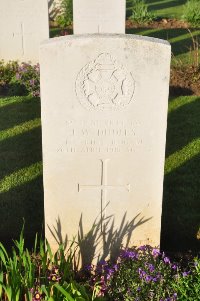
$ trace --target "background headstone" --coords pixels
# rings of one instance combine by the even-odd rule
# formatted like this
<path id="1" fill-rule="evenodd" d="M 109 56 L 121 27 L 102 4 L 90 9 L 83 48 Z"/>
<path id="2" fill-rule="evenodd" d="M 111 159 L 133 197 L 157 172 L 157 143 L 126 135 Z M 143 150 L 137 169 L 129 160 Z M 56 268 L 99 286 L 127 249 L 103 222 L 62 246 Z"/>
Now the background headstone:
<path id="1" fill-rule="evenodd" d="M 104 250 L 99 253 L 108 252 L 122 243 L 133 245 L 151 244 L 155 246 L 160 244 L 160 236 L 163 180 L 167 115 L 168 94 L 170 63 L 170 47 L 167 41 L 131 35 L 82 35 L 57 38 L 45 43 L 41 47 L 41 76 L 43 155 L 45 206 L 46 236 L 52 246 L 56 249 L 56 239 L 63 242 L 67 236 L 71 240 L 76 234 L 76 239 L 82 241 L 82 251 L 97 253 L 99 248 L 95 240 L 103 240 Z M 94 223 L 98 228 L 100 236 L 94 230 Z"/>
<path id="2" fill-rule="evenodd" d="M 125 0 L 73 0 L 73 26 L 74 34 L 97 33 L 116 33 L 121 34 L 125 33 L 125 18 L 126 4 Z"/>
<path id="3" fill-rule="evenodd" d="M 39 62 L 39 46 L 42 41 L 49 38 L 48 11 L 48 4 L 47 0 L 1 0 L 0 3 L 0 59 L 7 61 L 11 60 L 28 61 L 35 63 Z"/>

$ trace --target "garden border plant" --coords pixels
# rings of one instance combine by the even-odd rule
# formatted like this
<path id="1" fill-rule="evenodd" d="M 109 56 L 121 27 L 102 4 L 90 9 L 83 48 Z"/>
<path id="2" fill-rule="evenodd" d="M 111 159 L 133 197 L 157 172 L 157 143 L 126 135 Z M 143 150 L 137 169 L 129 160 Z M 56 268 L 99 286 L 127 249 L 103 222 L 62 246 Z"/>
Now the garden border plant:
<path id="1" fill-rule="evenodd" d="M 145 0 L 133 0 L 132 5 L 132 14 L 129 18 L 130 20 L 135 22 L 139 24 L 146 24 L 150 23 L 155 19 L 155 15 L 151 12 L 148 11 L 148 6 L 145 2 Z"/>
<path id="2" fill-rule="evenodd" d="M 184 12 L 182 18 L 189 23 L 194 27 L 196 27 L 200 26 L 200 1 L 198 0 L 188 0 L 185 5 L 184 8 Z"/>
<path id="3" fill-rule="evenodd" d="M 10 256 L 4 247 L 0 242 L 0 297 L 2 301 L 35 301 L 39 300 L 56 301 L 133 301 L 144 301 L 148 300 L 157 301 L 198 300 L 200 292 L 200 259 L 196 257 L 186 265 L 181 267 L 181 264 L 173 263 L 165 254 L 160 252 L 157 248 L 153 248 L 147 245 L 138 248 L 122 249 L 118 258 L 112 261 L 99 261 L 96 266 L 92 264 L 83 268 L 78 271 L 74 269 L 74 264 L 77 248 L 77 243 L 73 240 L 65 253 L 63 245 L 60 245 L 57 252 L 53 254 L 49 244 L 42 239 L 38 239 L 38 235 L 36 235 L 35 242 L 32 253 L 25 249 L 25 243 L 22 230 L 19 240 L 15 242 Z"/>
<path id="4" fill-rule="evenodd" d="M 59 13 L 56 19 L 57 24 L 63 29 L 72 24 L 73 20 L 73 4 L 72 0 L 61 0 L 60 12 Z"/>
<path id="5" fill-rule="evenodd" d="M 16 61 L 4 62 L 2 59 L 0 62 L 0 94 L 10 96 L 17 96 L 30 95 L 34 97 L 40 97 L 40 71 L 39 64 L 33 65 L 24 62 L 20 63 Z"/>

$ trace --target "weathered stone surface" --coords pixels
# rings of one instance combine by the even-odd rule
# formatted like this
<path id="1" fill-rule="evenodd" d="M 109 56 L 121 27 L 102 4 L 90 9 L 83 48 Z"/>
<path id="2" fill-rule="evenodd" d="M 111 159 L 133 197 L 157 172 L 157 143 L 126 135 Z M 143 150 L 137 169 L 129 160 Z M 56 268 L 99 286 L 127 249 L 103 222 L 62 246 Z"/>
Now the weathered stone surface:
<path id="1" fill-rule="evenodd" d="M 85 35 L 57 38 L 41 45 L 41 84 L 44 179 L 46 236 L 52 246 L 56 247 L 56 242 L 52 234 L 56 228 L 60 240 L 65 239 L 66 233 L 71 240 L 74 235 L 79 242 L 84 237 L 82 244 L 82 253 L 86 252 L 87 256 L 91 257 L 95 254 L 103 252 L 98 246 L 94 247 L 96 239 L 101 247 L 100 240 L 104 241 L 104 255 L 128 240 L 130 245 L 139 245 L 146 244 L 159 245 L 160 237 L 163 179 L 167 115 L 170 57 L 170 47 L 168 43 L 161 40 L 130 35 Z M 99 237 L 92 226 L 94 222 L 98 228 Z M 85 235 L 93 228 L 86 239 Z"/>
<path id="2" fill-rule="evenodd" d="M 116 33 L 121 34 L 125 33 L 125 18 L 126 4 L 125 0 L 73 0 L 73 22 L 74 34 L 101 33 Z"/>
<path id="3" fill-rule="evenodd" d="M 0 3 L 0 59 L 4 59 L 6 61 L 10 60 L 29 61 L 35 63 L 39 61 L 39 44 L 44 40 L 48 39 L 49 35 L 48 16 L 48 5 L 47 0 L 1 0 Z"/>

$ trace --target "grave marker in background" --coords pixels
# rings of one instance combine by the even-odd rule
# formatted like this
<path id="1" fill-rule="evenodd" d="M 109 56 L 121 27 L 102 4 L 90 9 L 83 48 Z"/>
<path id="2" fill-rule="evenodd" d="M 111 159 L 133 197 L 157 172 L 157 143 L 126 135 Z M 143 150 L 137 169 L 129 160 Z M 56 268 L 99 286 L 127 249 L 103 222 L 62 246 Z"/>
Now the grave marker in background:
<path id="1" fill-rule="evenodd" d="M 0 3 L 0 59 L 7 61 L 12 60 L 16 60 L 35 63 L 39 62 L 39 46 L 42 41 L 49 38 L 48 11 L 48 5 L 47 0 L 1 0 Z"/>
<path id="2" fill-rule="evenodd" d="M 74 34 L 97 33 L 112 33 L 125 34 L 125 22 L 126 4 L 125 0 L 73 0 L 73 24 Z"/>

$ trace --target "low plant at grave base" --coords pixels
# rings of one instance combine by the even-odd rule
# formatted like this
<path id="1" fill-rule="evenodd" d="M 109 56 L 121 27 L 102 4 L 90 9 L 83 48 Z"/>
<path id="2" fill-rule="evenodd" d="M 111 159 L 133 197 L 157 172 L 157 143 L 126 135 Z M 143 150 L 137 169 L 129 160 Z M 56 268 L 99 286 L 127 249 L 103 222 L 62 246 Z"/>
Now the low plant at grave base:
<path id="1" fill-rule="evenodd" d="M 148 11 L 148 7 L 144 0 L 133 0 L 132 5 L 133 6 L 132 11 L 132 15 L 130 16 L 130 20 L 136 22 L 140 24 L 148 23 L 152 22 L 155 18 L 154 14 L 153 13 Z"/>
<path id="2" fill-rule="evenodd" d="M 72 24 L 73 18 L 73 5 L 72 0 L 61 0 L 61 9 L 59 14 L 56 19 L 56 21 L 61 28 L 64 28 Z"/>
<path id="3" fill-rule="evenodd" d="M 0 93 L 11 96 L 19 96 L 26 95 L 30 94 L 31 96 L 38 97 L 40 96 L 40 73 L 39 64 L 36 65 L 32 65 L 27 63 L 22 63 L 20 64 L 16 61 L 5 63 L 2 61 L 0 61 Z"/>
<path id="4" fill-rule="evenodd" d="M 76 242 L 72 242 L 66 255 L 61 244 L 57 252 L 54 256 L 47 241 L 45 246 L 44 240 L 38 240 L 36 235 L 34 248 L 32 254 L 25 248 L 23 234 L 21 233 L 19 241 L 14 241 L 14 247 L 10 256 L 0 242 L 0 300 L 5 301 L 35 301 L 39 300 L 56 301 L 116 301 L 120 300 L 133 301 L 139 301 L 152 300 L 158 301 L 193 300 L 199 300 L 200 288 L 200 259 L 196 258 L 190 263 L 182 268 L 178 264 L 172 263 L 166 255 L 149 246 L 144 246 L 137 248 L 127 249 L 123 249 L 117 259 L 111 262 L 107 261 L 100 261 L 96 266 L 92 265 L 85 267 L 78 271 L 75 267 L 74 263 L 77 246 Z"/>
<path id="5" fill-rule="evenodd" d="M 191 65 L 196 69 L 194 70 L 198 70 L 200 66 L 199 57 L 200 42 L 200 38 L 199 40 L 198 37 L 194 37 L 191 31 L 190 30 L 189 28 L 188 31 L 190 34 L 192 41 L 192 47 L 191 45 L 190 49 Z M 199 4 L 200 6 L 200 1 Z"/>
<path id="6" fill-rule="evenodd" d="M 17 71 L 18 67 L 18 63 L 14 61 L 9 61 L 11 62 L 6 63 L 2 60 L 0 60 L 0 88 L 2 88 L 2 89 L 8 85 L 11 81 L 12 79 L 15 75 Z"/>
<path id="7" fill-rule="evenodd" d="M 200 24 L 200 1 L 198 0 L 188 0 L 185 5 L 184 8 L 184 10 L 183 19 L 189 23 L 193 26 L 199 26 Z"/>
<path id="8" fill-rule="evenodd" d="M 106 300 L 113 301 L 140 301 L 153 300 L 157 301 L 194 300 L 199 300 L 200 286 L 200 260 L 196 258 L 193 262 L 188 265 L 184 268 L 182 268 L 176 263 L 172 263 L 168 257 L 163 253 L 161 254 L 158 250 L 148 246 L 142 246 L 136 249 L 130 249 L 122 250 L 120 255 L 117 261 L 114 265 L 110 265 L 106 262 L 99 263 L 93 272 L 94 276 L 92 278 L 94 285 L 99 284 L 99 289 L 98 294 L 106 297 Z"/>

